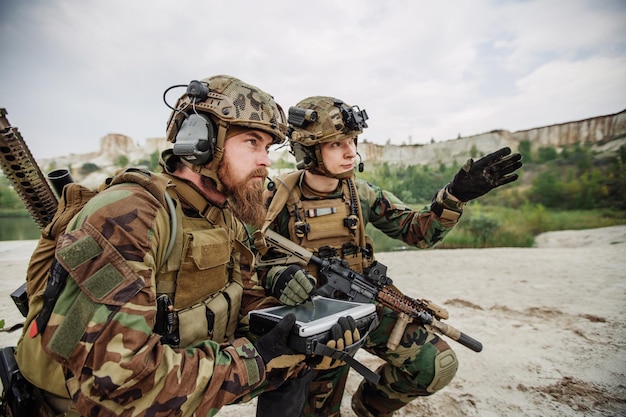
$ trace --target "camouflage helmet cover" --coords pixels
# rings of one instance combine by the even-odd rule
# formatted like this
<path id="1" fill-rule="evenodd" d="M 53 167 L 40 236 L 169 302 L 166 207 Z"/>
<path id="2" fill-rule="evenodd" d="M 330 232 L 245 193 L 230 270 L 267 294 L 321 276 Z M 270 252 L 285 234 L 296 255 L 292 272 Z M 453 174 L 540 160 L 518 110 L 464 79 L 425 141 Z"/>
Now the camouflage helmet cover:
<path id="1" fill-rule="evenodd" d="M 325 96 L 314 96 L 302 100 L 295 106 L 289 108 L 289 130 L 288 135 L 290 142 L 291 152 L 297 160 L 297 169 L 306 169 L 315 174 L 336 178 L 345 178 L 352 175 L 351 171 L 332 175 L 325 165 L 320 144 L 348 139 L 353 139 L 356 144 L 357 137 L 367 126 L 366 121 L 368 117 L 365 110 L 361 110 L 356 106 L 351 106 L 336 98 Z"/>
<path id="2" fill-rule="evenodd" d="M 260 130 L 272 136 L 274 145 L 283 143 L 286 138 L 287 130 L 286 118 L 282 109 L 274 100 L 272 96 L 257 87 L 246 83 L 234 77 L 226 75 L 217 75 L 188 83 L 186 93 L 179 98 L 167 124 L 167 140 L 175 145 L 173 149 L 164 151 L 178 156 L 184 164 L 200 175 L 210 178 L 215 182 L 219 191 L 223 192 L 224 188 L 218 174 L 219 167 L 224 155 L 225 143 L 229 135 L 229 130 L 234 127 Z M 199 130 L 192 130 L 190 135 L 184 130 L 186 126 L 205 126 Z M 184 140 L 176 141 L 180 132 Z M 232 129 L 236 134 L 240 129 Z M 162 166 L 167 166 L 164 160 Z"/>
<path id="3" fill-rule="evenodd" d="M 336 98 L 324 96 L 315 96 L 304 99 L 289 109 L 289 137 L 292 142 L 300 143 L 304 146 L 310 146 L 322 143 L 340 140 L 347 138 L 354 138 L 363 132 L 363 129 L 367 127 L 366 121 L 368 117 L 365 111 L 355 106 L 351 106 Z"/>
<path id="4" fill-rule="evenodd" d="M 167 127 L 167 141 L 175 142 L 179 127 L 190 112 L 209 113 L 214 121 L 221 125 L 248 127 L 266 132 L 273 136 L 275 144 L 283 143 L 286 137 L 287 129 L 286 119 L 283 110 L 274 100 L 272 96 L 255 86 L 246 83 L 234 77 L 226 75 L 217 75 L 200 80 L 201 84 L 208 86 L 208 93 L 205 100 L 201 101 L 196 100 L 187 93 L 180 97 L 176 105 L 176 110 L 172 112 Z"/>

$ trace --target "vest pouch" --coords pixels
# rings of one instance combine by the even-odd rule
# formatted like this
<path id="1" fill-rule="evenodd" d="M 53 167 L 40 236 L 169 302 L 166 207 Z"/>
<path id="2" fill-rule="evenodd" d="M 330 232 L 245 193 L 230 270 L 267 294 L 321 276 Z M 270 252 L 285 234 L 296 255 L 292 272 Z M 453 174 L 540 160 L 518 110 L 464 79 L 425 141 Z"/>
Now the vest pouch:
<path id="1" fill-rule="evenodd" d="M 212 317 L 213 321 L 213 326 L 211 339 L 220 343 L 232 341 L 239 318 L 239 311 L 241 304 L 243 289 L 240 285 L 234 282 L 230 282 L 224 290 L 215 296 L 205 302 L 207 313 L 207 317 Z"/>
<path id="2" fill-rule="evenodd" d="M 344 226 L 344 219 L 348 217 L 349 213 L 346 203 L 341 199 L 329 199 L 325 200 L 308 200 L 302 201 L 304 211 L 307 221 L 310 225 L 310 230 L 307 234 L 307 240 L 312 241 L 323 239 L 346 237 L 350 236 L 350 230 Z"/>
<path id="3" fill-rule="evenodd" d="M 224 288 L 229 280 L 227 268 L 231 257 L 231 244 L 227 230 L 223 228 L 216 228 L 207 230 L 196 230 L 185 233 L 185 240 L 183 246 L 183 257 L 180 269 L 177 275 L 174 304 L 175 310 L 183 310 L 202 302 L 212 295 Z"/>
<path id="4" fill-rule="evenodd" d="M 243 287 L 237 283 L 233 282 L 225 289 L 224 293 L 228 297 L 230 310 L 229 313 L 229 318 L 228 325 L 226 331 L 225 340 L 230 342 L 234 339 L 234 335 L 239 323 L 239 311 L 241 306 L 243 294 Z"/>
<path id="5" fill-rule="evenodd" d="M 201 303 L 180 311 L 178 313 L 178 328 L 180 340 L 179 345 L 182 348 L 186 348 L 196 342 L 206 339 L 213 339 L 210 335 L 211 329 L 209 329 L 205 305 Z"/>
<path id="6" fill-rule="evenodd" d="M 241 302 L 243 292 L 243 288 L 238 284 L 231 282 L 221 291 L 211 297 L 203 303 L 198 304 L 178 312 L 178 327 L 180 339 L 180 347 L 185 348 L 195 343 L 208 339 L 221 343 L 228 341 L 232 339 L 238 322 L 238 314 Z"/>
<path id="7" fill-rule="evenodd" d="M 362 254 L 358 253 L 358 254 L 349 255 L 343 259 L 348 263 L 350 269 L 352 269 L 360 273 L 363 272 L 363 258 Z"/>

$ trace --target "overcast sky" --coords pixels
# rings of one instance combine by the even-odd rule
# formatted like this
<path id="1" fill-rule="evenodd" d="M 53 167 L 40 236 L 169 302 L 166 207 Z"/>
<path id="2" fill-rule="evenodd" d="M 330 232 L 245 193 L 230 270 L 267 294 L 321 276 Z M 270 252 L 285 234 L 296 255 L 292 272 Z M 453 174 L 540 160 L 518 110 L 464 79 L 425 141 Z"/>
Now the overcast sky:
<path id="1" fill-rule="evenodd" d="M 161 97 L 168 86 L 222 73 L 233 75 L 272 94 L 285 111 L 304 97 L 329 94 L 368 111 L 370 121 L 361 138 L 377 143 L 422 143 L 447 140 L 497 129 L 515 131 L 616 113 L 626 109 L 626 0 L 470 0 L 448 1 L 402 0 L 265 0 L 212 1 L 208 0 L 0 0 L 0 107 L 7 108 L 9 121 L 20 129 L 35 159 L 97 151 L 102 137 L 110 133 L 126 134 L 142 145 L 147 137 L 163 137 L 169 112 Z M 183 90 L 170 94 L 172 104 Z"/>

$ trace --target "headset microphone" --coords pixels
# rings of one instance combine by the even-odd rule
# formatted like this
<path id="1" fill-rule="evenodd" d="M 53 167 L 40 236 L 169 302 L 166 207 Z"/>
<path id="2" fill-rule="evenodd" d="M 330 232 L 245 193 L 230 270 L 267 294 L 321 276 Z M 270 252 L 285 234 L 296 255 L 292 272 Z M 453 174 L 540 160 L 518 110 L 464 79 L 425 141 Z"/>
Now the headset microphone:
<path id="1" fill-rule="evenodd" d="M 363 172 L 364 170 L 364 162 L 363 164 L 362 159 L 360 153 L 357 152 L 357 156 L 359 157 L 358 170 L 358 172 Z"/>

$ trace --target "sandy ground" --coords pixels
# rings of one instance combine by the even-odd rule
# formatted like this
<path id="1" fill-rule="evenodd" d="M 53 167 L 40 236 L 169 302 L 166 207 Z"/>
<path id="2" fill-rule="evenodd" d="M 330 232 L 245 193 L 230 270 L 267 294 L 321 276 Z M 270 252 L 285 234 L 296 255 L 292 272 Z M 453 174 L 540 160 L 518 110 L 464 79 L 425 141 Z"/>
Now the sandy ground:
<path id="1" fill-rule="evenodd" d="M 414 298 L 427 298 L 448 308 L 450 317 L 446 322 L 482 342 L 484 350 L 476 353 L 451 340 L 460 362 L 459 372 L 450 385 L 431 397 L 418 399 L 395 414 L 399 416 L 540 416 L 544 417 L 571 416 L 626 416 L 626 240 L 626 225 L 608 228 L 577 231 L 551 232 L 538 237 L 536 248 L 511 248 L 414 251 L 378 254 L 378 260 L 389 267 L 388 272 L 397 286 Z M 32 241 L 0 242 L 0 267 L 3 272 L 0 290 L 6 297 L 0 308 L 0 315 L 9 327 L 22 319 L 8 295 L 23 282 L 27 262 L 36 242 Z M 248 404 L 224 407 L 218 415 L 226 417 L 253 416 L 255 401 Z M 343 416 L 354 416 L 349 405 L 350 398 L 361 378 L 351 370 L 342 410 Z M 379 364 L 378 359 L 360 350 L 356 357 L 373 369 Z M 15 342 L 20 332 L 0 333 L 0 343 L 4 346 Z"/>

